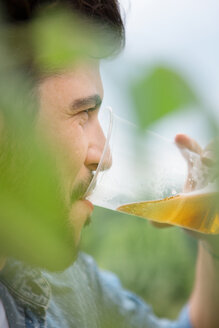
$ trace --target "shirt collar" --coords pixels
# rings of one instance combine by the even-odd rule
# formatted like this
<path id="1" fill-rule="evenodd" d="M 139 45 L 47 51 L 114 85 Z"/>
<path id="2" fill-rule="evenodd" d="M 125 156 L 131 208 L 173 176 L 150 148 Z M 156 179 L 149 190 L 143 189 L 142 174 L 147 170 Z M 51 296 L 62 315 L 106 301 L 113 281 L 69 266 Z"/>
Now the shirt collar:
<path id="1" fill-rule="evenodd" d="M 40 270 L 36 268 L 33 268 L 19 261 L 12 259 L 8 259 L 4 267 L 0 273 L 0 279 L 6 286 L 12 295 L 21 302 L 33 308 L 39 312 L 45 311 L 47 309 L 50 297 L 51 292 L 49 283 L 45 278 Z"/>

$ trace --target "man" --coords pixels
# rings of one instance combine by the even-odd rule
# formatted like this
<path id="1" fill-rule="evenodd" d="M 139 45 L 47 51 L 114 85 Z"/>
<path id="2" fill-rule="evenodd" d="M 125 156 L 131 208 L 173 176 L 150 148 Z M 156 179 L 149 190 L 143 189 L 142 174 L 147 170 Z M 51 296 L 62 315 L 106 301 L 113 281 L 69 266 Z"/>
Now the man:
<path id="1" fill-rule="evenodd" d="M 125 327 L 178 327 L 215 328 L 219 326 L 219 317 L 217 311 L 219 303 L 219 286 L 218 282 L 219 264 L 219 242 L 217 237 L 203 239 L 199 251 L 195 285 L 189 304 L 183 311 L 178 321 L 174 322 L 156 318 L 148 305 L 135 295 L 123 289 L 117 278 L 113 275 L 99 271 L 92 259 L 84 254 L 79 254 L 77 260 L 64 271 L 52 273 L 29 267 L 15 260 L 2 261 L 2 268 L 0 276 L 0 288 L 1 308 L 0 317 L 2 321 L 1 327 L 61 327 L 65 328 L 72 327 L 86 328 L 101 327 L 108 328 Z M 57 161 L 62 179 L 62 186 L 65 202 L 69 210 L 68 218 L 72 231 L 72 238 L 76 248 L 79 242 L 81 230 L 91 214 L 93 207 L 83 196 L 92 177 L 92 172 L 96 170 L 103 150 L 105 139 L 98 120 L 98 113 L 103 96 L 103 89 L 99 69 L 99 61 L 93 58 L 89 57 L 70 68 L 58 72 L 47 74 L 39 81 L 38 89 L 39 108 L 36 116 L 35 125 L 37 131 L 44 136 L 53 151 L 57 149 Z M 90 17 L 102 23 L 106 21 L 118 31 L 117 37 L 123 38 L 123 26 L 116 1 L 70 1 L 62 1 L 78 12 L 82 13 L 84 17 Z M 33 15 L 41 5 L 41 1 L 15 1 L 12 6 L 6 6 L 8 19 L 14 24 L 21 20 L 30 21 Z M 180 148 L 187 148 L 206 159 L 205 155 L 196 142 L 184 135 L 177 135 L 176 140 Z M 57 2 L 51 1 L 46 1 L 47 5 L 55 6 Z"/>

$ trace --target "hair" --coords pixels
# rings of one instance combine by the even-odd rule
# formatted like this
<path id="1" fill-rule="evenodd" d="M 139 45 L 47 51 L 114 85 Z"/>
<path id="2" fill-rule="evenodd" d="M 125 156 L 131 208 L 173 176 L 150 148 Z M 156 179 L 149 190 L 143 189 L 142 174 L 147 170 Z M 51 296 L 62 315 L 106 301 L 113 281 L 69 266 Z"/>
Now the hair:
<path id="1" fill-rule="evenodd" d="M 50 7 L 61 6 L 68 9 L 73 12 L 80 15 L 80 17 L 87 19 L 97 24 L 101 27 L 107 28 L 111 30 L 113 34 L 114 40 L 117 48 L 112 51 L 117 53 L 121 51 L 124 47 L 125 41 L 125 31 L 119 5 L 118 0 L 3 0 L 1 1 L 3 8 L 6 22 L 13 24 L 27 23 L 31 21 L 39 10 Z"/>

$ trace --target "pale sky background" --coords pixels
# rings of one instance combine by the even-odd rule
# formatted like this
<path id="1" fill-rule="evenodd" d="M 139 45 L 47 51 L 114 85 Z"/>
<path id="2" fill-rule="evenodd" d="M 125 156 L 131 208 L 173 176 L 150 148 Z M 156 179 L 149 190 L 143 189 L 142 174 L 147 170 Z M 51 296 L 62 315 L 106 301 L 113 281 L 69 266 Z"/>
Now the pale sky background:
<path id="1" fill-rule="evenodd" d="M 219 116 L 219 21 L 218 17 L 219 9 L 219 1 L 213 0 L 120 0 L 121 3 L 124 8 L 126 17 L 126 35 L 127 39 L 125 51 L 115 61 L 104 63 L 102 71 L 105 89 L 105 97 L 104 104 L 112 106 L 115 112 L 121 116 L 130 120 L 135 120 L 135 113 L 131 105 L 127 91 L 127 86 L 131 78 L 141 73 L 142 67 L 149 67 L 156 64 L 165 64 L 181 73 L 190 82 L 208 108 L 213 108 L 214 115 Z M 171 138 L 178 132 L 186 132 L 204 142 L 209 129 L 206 125 L 206 120 L 200 113 L 190 110 L 170 117 L 152 128 L 158 131 L 158 132 Z"/>

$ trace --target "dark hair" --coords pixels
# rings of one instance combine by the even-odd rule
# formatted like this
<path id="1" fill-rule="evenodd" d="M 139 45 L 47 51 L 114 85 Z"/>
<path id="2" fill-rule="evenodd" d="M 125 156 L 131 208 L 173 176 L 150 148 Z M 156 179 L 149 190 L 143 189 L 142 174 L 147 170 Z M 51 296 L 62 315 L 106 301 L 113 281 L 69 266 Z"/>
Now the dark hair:
<path id="1" fill-rule="evenodd" d="M 101 26 L 106 27 L 113 31 L 114 38 L 117 48 L 117 52 L 123 49 L 125 41 L 125 35 L 124 26 L 120 11 L 118 0 L 2 0 L 1 3 L 2 3 L 6 21 L 10 23 L 15 24 L 23 23 L 31 21 L 35 15 L 41 8 L 48 7 L 62 6 L 67 8 L 78 14 L 83 18 L 89 19 L 94 22 Z"/>

